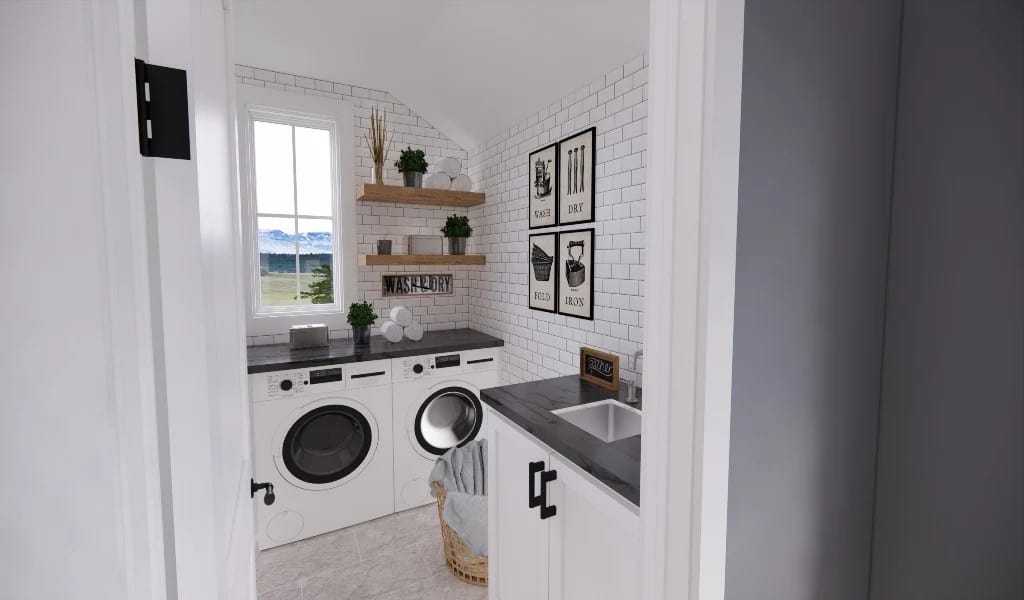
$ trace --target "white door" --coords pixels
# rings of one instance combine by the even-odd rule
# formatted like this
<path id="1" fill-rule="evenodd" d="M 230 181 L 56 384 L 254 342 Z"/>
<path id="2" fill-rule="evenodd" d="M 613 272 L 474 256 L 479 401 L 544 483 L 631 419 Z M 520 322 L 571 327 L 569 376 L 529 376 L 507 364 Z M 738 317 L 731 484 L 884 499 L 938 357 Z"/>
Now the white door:
<path id="1" fill-rule="evenodd" d="M 548 583 L 548 522 L 554 519 L 541 520 L 538 507 L 529 508 L 530 478 L 530 463 L 542 462 L 547 467 L 548 453 L 492 413 L 487 418 L 488 435 L 489 561 L 489 596 L 491 600 L 539 600 L 547 597 Z M 534 487 L 539 486 L 539 477 L 535 477 Z"/>
<path id="2" fill-rule="evenodd" d="M 640 561 L 640 526 L 638 514 L 613 497 L 613 492 L 601 488 L 585 478 L 556 456 L 551 456 L 549 469 L 557 471 L 557 479 L 549 484 L 549 502 L 558 508 L 556 516 L 550 519 L 549 540 L 549 600 L 615 600 L 640 597 L 639 567 Z"/>
<path id="3" fill-rule="evenodd" d="M 18 489 L 1 501 L 6 544 L 0 543 L 4 598 L 252 598 L 252 527 L 248 487 L 248 446 L 244 378 L 244 342 L 237 283 L 229 69 L 226 14 L 222 0 L 43 0 L 34 2 L 0 2 L 0 39 L 5 41 L 0 67 L 5 82 L 3 136 L 0 146 L 0 231 L 6 244 L 0 272 L 14 288 L 0 300 L 8 344 L 0 360 L 0 373 L 9 384 L 0 419 L 0 475 Z M 191 160 L 140 157 L 136 115 L 134 58 L 188 71 Z M 53 475 L 55 463 L 68 466 Z"/>

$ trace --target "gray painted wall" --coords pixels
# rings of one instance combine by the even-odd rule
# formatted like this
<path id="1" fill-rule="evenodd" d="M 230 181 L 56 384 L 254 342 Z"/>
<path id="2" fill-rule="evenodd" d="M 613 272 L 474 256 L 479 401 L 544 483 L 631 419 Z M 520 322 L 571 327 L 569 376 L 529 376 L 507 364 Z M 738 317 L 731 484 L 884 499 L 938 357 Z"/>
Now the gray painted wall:
<path id="1" fill-rule="evenodd" d="M 898 1 L 820 2 L 805 0 L 748 0 L 746 10 L 741 141 L 732 431 L 726 597 L 733 600 L 866 599 L 868 582 L 877 415 L 880 381 L 884 294 L 898 54 Z"/>
<path id="2" fill-rule="evenodd" d="M 1024 592 L 1024 300 L 1024 1 L 1004 0 L 945 2 L 906 0 L 904 20 L 880 438 L 872 600 L 919 599 L 1021 600 Z"/>

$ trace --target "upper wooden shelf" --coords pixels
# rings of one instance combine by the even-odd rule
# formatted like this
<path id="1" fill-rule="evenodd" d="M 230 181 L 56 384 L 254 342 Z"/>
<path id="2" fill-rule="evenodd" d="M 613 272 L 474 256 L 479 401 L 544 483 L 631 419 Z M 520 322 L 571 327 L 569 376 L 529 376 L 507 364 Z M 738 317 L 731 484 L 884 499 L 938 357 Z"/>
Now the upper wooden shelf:
<path id="1" fill-rule="evenodd" d="M 382 202 L 438 206 L 469 207 L 485 203 L 485 194 L 477 192 L 464 192 L 445 190 L 396 186 L 381 184 L 361 184 L 357 193 L 357 200 L 363 202 Z"/>
<path id="2" fill-rule="evenodd" d="M 481 265 L 486 264 L 486 255 L 480 255 L 370 255 L 360 254 L 359 259 L 359 266 L 394 265 Z"/>

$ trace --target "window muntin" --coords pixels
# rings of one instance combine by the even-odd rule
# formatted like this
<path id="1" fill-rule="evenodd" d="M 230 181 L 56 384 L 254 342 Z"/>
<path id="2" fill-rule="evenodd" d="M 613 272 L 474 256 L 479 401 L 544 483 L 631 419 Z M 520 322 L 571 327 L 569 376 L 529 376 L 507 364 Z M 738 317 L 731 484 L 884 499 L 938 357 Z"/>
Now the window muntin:
<path id="1" fill-rule="evenodd" d="M 256 294 L 256 314 L 270 314 L 339 308 L 340 290 L 338 278 L 337 208 L 338 202 L 335 175 L 338 171 L 336 152 L 336 129 L 330 122 L 318 123 L 308 119 L 254 111 L 250 114 L 252 137 L 252 180 L 254 191 L 255 249 L 259 266 Z"/>

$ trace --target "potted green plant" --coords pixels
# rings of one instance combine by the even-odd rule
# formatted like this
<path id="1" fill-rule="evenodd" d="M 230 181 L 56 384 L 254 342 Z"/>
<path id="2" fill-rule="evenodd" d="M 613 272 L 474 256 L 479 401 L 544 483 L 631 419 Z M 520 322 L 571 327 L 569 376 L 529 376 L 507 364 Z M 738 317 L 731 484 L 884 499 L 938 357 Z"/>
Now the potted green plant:
<path id="1" fill-rule="evenodd" d="M 368 346 L 370 342 L 370 327 L 378 317 L 369 303 L 364 301 L 359 303 L 351 303 L 347 317 L 347 321 L 353 330 L 353 335 L 355 346 Z"/>
<path id="2" fill-rule="evenodd" d="M 466 246 L 467 238 L 472 235 L 472 228 L 469 224 L 468 216 L 462 216 L 453 214 L 447 218 L 445 226 L 440 230 L 445 237 L 448 238 L 450 255 L 464 255 L 466 251 Z"/>
<path id="3" fill-rule="evenodd" d="M 411 146 L 406 149 L 401 151 L 400 157 L 394 164 L 398 171 L 403 174 L 404 183 L 406 187 L 421 187 L 423 174 L 427 171 L 428 163 L 425 158 L 425 152 L 421 149 L 412 150 Z"/>

